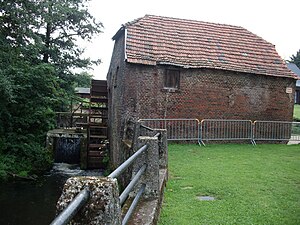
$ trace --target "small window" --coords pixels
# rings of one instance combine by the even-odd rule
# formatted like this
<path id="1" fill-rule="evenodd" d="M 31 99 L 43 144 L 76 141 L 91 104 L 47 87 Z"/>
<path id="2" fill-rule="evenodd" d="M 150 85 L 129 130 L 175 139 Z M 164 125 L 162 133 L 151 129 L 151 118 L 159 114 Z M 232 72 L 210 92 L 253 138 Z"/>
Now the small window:
<path id="1" fill-rule="evenodd" d="M 179 89 L 180 79 L 180 71 L 178 70 L 171 70 L 167 69 L 165 75 L 164 88 L 171 89 Z"/>

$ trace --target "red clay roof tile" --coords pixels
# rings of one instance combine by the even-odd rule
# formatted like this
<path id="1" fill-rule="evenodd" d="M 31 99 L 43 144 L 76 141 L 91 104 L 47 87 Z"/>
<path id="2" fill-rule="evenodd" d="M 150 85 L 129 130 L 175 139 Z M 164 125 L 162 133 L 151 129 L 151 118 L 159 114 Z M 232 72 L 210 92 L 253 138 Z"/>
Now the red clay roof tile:
<path id="1" fill-rule="evenodd" d="M 127 29 L 126 48 L 127 62 L 151 65 L 163 64 L 179 66 L 186 68 L 210 68 L 274 76 L 295 78 L 294 74 L 288 69 L 285 63 L 278 54 L 275 49 L 274 45 L 268 42 L 247 30 L 241 27 L 228 25 L 165 17 L 148 15 L 129 23 L 123 27 Z"/>

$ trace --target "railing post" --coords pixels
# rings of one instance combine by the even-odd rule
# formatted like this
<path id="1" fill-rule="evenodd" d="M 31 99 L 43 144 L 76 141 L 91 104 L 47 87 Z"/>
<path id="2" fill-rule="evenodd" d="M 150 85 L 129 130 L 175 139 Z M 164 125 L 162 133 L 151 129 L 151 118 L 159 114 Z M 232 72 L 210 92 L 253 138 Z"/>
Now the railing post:
<path id="1" fill-rule="evenodd" d="M 136 152 L 140 146 L 137 146 L 138 140 L 139 135 L 140 137 L 140 131 L 141 123 L 140 121 L 136 121 L 134 125 L 134 129 L 133 142 L 133 152 Z"/>
<path id="2" fill-rule="evenodd" d="M 167 130 L 165 129 L 154 129 L 155 131 L 160 133 L 160 135 L 158 139 L 159 155 L 159 168 L 163 169 L 167 169 L 168 167 L 168 153 Z"/>
<path id="3" fill-rule="evenodd" d="M 76 215 L 71 222 L 73 224 L 102 224 L 121 225 L 121 208 L 119 198 L 119 193 L 117 180 L 113 178 L 103 177 L 72 177 L 67 180 L 64 186 L 62 194 L 59 199 L 57 205 L 57 214 L 58 214 L 65 209 L 79 192 L 84 189 L 88 189 L 90 194 L 89 200 L 86 204 Z"/>
<path id="4" fill-rule="evenodd" d="M 151 137 L 141 136 L 138 140 L 139 146 L 141 146 L 147 144 L 148 148 L 146 152 L 140 157 L 136 160 L 133 166 L 133 176 L 134 176 L 142 165 L 146 162 L 147 166 L 147 168 L 144 175 L 141 179 L 139 184 L 135 187 L 134 191 L 132 194 L 135 196 L 143 183 L 144 184 L 146 185 L 145 192 L 145 198 L 157 198 L 159 195 L 159 157 L 158 138 L 156 137 Z"/>

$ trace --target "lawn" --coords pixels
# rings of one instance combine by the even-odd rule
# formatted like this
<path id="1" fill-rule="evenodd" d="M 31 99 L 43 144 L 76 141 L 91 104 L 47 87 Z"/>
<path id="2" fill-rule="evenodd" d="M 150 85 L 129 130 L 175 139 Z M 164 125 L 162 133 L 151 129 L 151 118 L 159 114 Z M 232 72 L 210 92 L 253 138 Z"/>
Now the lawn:
<path id="1" fill-rule="evenodd" d="M 300 224 L 300 146 L 272 145 L 258 145 L 254 147 L 250 145 L 209 145 L 205 147 L 200 147 L 196 145 L 180 145 L 170 144 L 169 149 L 169 179 L 165 193 L 165 197 L 159 223 L 161 225 L 169 225 L 232 224 L 274 225 L 279 224 L 293 225 Z M 213 201 L 201 201 L 196 198 L 199 196 L 211 196 L 217 199 Z"/>
<path id="2" fill-rule="evenodd" d="M 294 116 L 293 117 L 298 120 L 300 120 L 300 105 L 296 105 L 295 103 L 294 108 Z"/>

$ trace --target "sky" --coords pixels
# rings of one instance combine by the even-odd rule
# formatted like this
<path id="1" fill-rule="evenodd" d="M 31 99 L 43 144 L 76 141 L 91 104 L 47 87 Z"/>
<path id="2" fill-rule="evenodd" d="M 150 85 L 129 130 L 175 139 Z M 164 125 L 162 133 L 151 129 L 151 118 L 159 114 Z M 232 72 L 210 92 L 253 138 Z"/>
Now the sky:
<path id="1" fill-rule="evenodd" d="M 112 38 L 119 29 L 121 25 L 146 15 L 146 14 L 209 22 L 241 26 L 271 43 L 275 45 L 277 51 L 283 59 L 288 59 L 293 55 L 295 55 L 300 48 L 300 37 L 299 18 L 300 0 L 204 0 L 150 0 L 146 1 L 140 0 L 110 0 L 106 1 L 96 0 L 89 1 L 89 11 L 97 20 L 103 23 L 104 27 L 103 32 L 97 36 L 89 43 L 82 42 L 81 47 L 86 49 L 85 56 L 95 59 L 101 59 L 102 63 L 98 66 L 94 66 L 92 71 L 88 72 L 94 75 L 94 79 L 106 79 L 114 44 Z"/>

